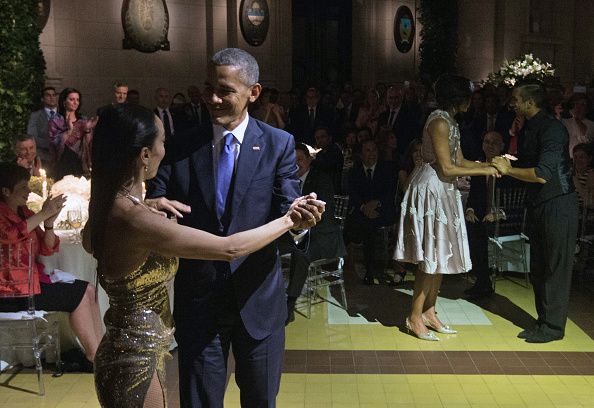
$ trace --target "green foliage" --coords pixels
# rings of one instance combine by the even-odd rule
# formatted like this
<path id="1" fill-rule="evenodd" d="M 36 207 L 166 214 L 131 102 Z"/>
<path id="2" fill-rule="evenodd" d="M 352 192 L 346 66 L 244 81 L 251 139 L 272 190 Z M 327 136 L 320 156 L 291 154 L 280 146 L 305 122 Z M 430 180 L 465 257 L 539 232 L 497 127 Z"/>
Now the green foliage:
<path id="1" fill-rule="evenodd" d="M 38 104 L 40 92 L 44 84 L 45 63 L 39 41 L 39 36 L 41 29 L 38 24 L 38 1 L 30 0 L 0 0 L 0 160 L 10 160 L 14 158 L 11 143 L 14 137 L 25 132 L 29 114 Z"/>
<path id="2" fill-rule="evenodd" d="M 420 34 L 421 38 L 420 51 L 420 75 L 424 82 L 431 85 L 441 73 L 456 73 L 456 61 L 458 45 L 458 7 L 457 0 L 421 0 L 419 8 L 419 16 L 422 26 Z"/>

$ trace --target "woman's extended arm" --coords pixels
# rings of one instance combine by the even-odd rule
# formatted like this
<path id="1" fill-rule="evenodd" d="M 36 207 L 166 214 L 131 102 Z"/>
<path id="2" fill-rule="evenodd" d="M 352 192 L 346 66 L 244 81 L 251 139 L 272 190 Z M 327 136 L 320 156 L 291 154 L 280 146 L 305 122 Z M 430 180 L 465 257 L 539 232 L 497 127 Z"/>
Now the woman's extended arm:
<path id="1" fill-rule="evenodd" d="M 450 157 L 448 138 L 449 134 L 449 125 L 445 119 L 439 119 L 432 120 L 427 129 L 431 138 L 432 143 L 435 154 L 438 169 L 441 174 L 447 177 L 466 176 L 489 175 L 496 175 L 498 171 L 487 163 L 477 163 L 469 161 L 464 158 L 460 149 L 458 149 L 457 156 L 457 162 L 461 164 L 453 163 Z"/>

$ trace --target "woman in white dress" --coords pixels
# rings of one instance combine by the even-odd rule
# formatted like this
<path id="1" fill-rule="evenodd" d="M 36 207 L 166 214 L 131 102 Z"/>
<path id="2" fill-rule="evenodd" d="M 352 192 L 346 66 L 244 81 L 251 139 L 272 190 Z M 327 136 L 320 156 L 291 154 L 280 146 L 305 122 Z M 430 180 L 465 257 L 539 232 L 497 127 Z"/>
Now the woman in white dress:
<path id="1" fill-rule="evenodd" d="M 456 187 L 456 178 L 460 176 L 482 176 L 497 175 L 497 170 L 487 163 L 478 163 L 464 159 L 460 146 L 460 132 L 454 117 L 457 113 L 466 111 L 472 92 L 472 84 L 467 78 L 443 74 L 436 82 L 434 87 L 439 108 L 430 114 L 424 127 L 422 149 L 423 163 L 415 169 L 403 199 L 398 238 L 394 259 L 417 264 L 411 314 L 406 319 L 406 328 L 420 339 L 432 341 L 440 340 L 427 327 L 441 333 L 452 334 L 457 332 L 444 324 L 436 316 L 435 305 L 443 274 L 465 273 L 472 268 L 469 253 L 466 230 L 460 192 Z"/>

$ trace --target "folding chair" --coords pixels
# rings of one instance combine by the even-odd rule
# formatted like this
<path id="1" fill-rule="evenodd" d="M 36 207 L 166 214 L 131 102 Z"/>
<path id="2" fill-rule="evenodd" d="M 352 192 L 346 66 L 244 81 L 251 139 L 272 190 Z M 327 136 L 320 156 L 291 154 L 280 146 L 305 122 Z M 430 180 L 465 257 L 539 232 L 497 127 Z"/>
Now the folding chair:
<path id="1" fill-rule="evenodd" d="M 529 237 L 525 235 L 526 211 L 525 203 L 526 197 L 526 187 L 498 187 L 495 193 L 495 201 L 496 217 L 493 234 L 489 239 L 493 256 L 490 262 L 495 274 L 505 271 L 518 271 L 526 276 L 522 286 L 529 287 L 529 270 L 528 253 Z M 492 279 L 494 290 L 497 276 Z"/>
<path id="2" fill-rule="evenodd" d="M 44 318 L 45 312 L 36 310 L 34 299 L 35 276 L 33 274 L 33 268 L 32 239 L 13 243 L 0 243 L 0 300 L 6 299 L 27 298 L 28 304 L 27 310 L 19 311 L 15 313 L 0 313 L 0 330 L 4 336 L 5 341 L 0 344 L 0 360 L 3 360 L 3 352 L 8 350 L 13 352 L 20 349 L 31 350 L 35 361 L 39 389 L 38 395 L 43 396 L 45 392 L 41 359 L 43 352 L 51 345 L 55 346 L 57 368 L 61 368 L 60 353 L 60 341 L 58 323 L 48 324 Z M 7 335 L 9 331 L 16 329 L 20 330 L 17 337 Z M 1 383 L 6 386 L 12 377 Z M 29 336 L 22 336 L 24 328 Z M 46 328 L 42 329 L 41 321 Z"/>

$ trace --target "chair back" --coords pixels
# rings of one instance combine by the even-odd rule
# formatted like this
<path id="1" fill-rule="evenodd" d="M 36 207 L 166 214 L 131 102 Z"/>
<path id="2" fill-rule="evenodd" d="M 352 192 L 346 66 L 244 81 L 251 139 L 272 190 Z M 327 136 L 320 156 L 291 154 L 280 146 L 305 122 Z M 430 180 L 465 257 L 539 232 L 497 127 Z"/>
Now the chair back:
<path id="1" fill-rule="evenodd" d="M 39 292 L 39 286 L 33 274 L 33 262 L 32 239 L 28 239 L 16 242 L 0 242 L 0 298 L 17 298 L 28 297 L 28 310 L 29 314 L 35 314 L 34 295 Z"/>
<path id="2" fill-rule="evenodd" d="M 343 226 L 347 216 L 349 205 L 349 195 L 334 195 L 335 206 L 334 213 L 335 218 L 341 226 Z"/>
<path id="3" fill-rule="evenodd" d="M 495 224 L 495 237 L 521 234 L 525 232 L 526 202 L 526 187 L 497 187 L 495 197 L 495 204 L 497 215 L 497 220 Z"/>

